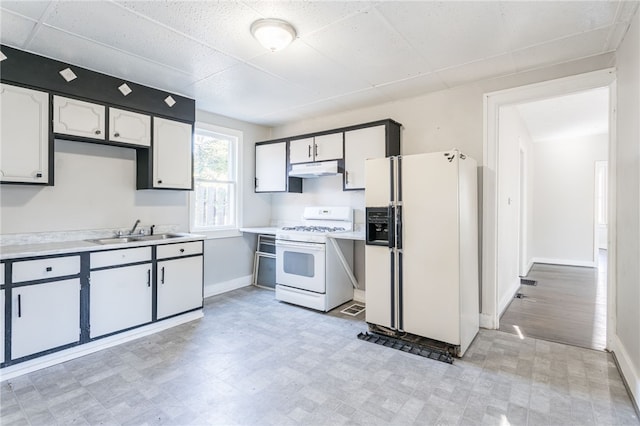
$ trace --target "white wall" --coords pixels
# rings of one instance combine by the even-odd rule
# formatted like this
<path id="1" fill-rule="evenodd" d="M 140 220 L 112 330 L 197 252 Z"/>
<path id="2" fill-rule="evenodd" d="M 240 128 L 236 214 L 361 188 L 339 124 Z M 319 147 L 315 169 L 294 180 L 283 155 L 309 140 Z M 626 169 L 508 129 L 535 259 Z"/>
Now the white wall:
<path id="1" fill-rule="evenodd" d="M 145 225 L 175 225 L 179 231 L 188 231 L 187 192 L 181 191 L 136 190 L 136 165 L 134 149 L 109 146 L 83 142 L 55 140 L 54 166 L 55 186 L 43 187 L 20 185 L 2 185 L 0 198 L 1 212 L 0 226 L 2 234 L 16 234 L 36 232 L 130 228 L 137 218 Z"/>
<path id="2" fill-rule="evenodd" d="M 498 231 L 498 250 L 497 291 L 498 309 L 501 314 L 508 306 L 520 286 L 520 216 L 521 196 L 525 197 L 524 203 L 526 210 L 524 215 L 526 228 L 524 249 L 525 263 L 529 264 L 531 260 L 532 246 L 532 200 L 533 178 L 532 143 L 529 132 L 516 107 L 512 106 L 500 107 L 499 121 L 498 162 L 498 220 L 500 224 Z M 525 180 L 528 187 L 525 194 L 521 194 L 520 185 L 520 152 L 522 148 L 528 163 L 525 166 Z"/>
<path id="3" fill-rule="evenodd" d="M 616 294 L 617 311 L 616 316 L 616 331 L 614 351 L 634 396 L 637 405 L 640 406 L 640 246 L 640 63 L 640 12 L 636 12 L 630 29 L 617 53 L 617 96 L 618 100 L 617 105 L 616 185 L 617 212 L 616 219 L 616 249 L 617 257 L 616 272 L 617 279 Z"/>
<path id="4" fill-rule="evenodd" d="M 403 154 L 409 154 L 447 150 L 455 147 L 475 158 L 479 165 L 483 164 L 483 93 L 564 77 L 609 67 L 613 64 L 614 58 L 610 53 L 599 56 L 526 73 L 493 79 L 406 99 L 336 114 L 317 117 L 273 128 L 273 138 L 285 137 L 383 119 L 391 118 L 403 124 L 401 145 Z M 278 220 L 288 207 L 283 204 L 273 210 L 272 220 Z M 495 309 L 495 301 L 486 299 L 483 294 L 482 309 Z M 356 244 L 355 262 L 362 262 L 363 255 Z M 479 166 L 479 199 L 482 200 L 482 174 Z M 482 215 L 482 209 L 480 204 L 478 213 Z M 337 188 L 333 193 L 338 196 Z M 281 201 L 290 199 L 276 198 Z M 481 229 L 482 217 L 479 222 Z"/>
<path id="5" fill-rule="evenodd" d="M 594 259 L 594 245 L 595 167 L 595 162 L 608 159 L 608 133 L 589 137 L 539 142 L 533 143 L 533 150 L 535 177 L 534 182 L 534 239 L 534 262 L 564 264 L 582 266 L 597 266 L 597 259 Z"/>

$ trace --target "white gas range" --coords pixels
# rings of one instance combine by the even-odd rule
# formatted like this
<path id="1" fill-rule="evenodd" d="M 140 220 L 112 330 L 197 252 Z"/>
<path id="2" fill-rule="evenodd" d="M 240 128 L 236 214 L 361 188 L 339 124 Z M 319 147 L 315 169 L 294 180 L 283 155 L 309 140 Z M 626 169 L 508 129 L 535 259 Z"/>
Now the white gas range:
<path id="1" fill-rule="evenodd" d="M 282 228 L 276 232 L 276 299 L 287 302 L 326 312 L 352 299 L 353 295 L 353 285 L 349 275 L 353 264 L 353 240 L 330 239 L 332 235 L 353 230 L 353 210 L 349 207 L 337 207 L 316 206 L 304 208 L 303 224 Z"/>

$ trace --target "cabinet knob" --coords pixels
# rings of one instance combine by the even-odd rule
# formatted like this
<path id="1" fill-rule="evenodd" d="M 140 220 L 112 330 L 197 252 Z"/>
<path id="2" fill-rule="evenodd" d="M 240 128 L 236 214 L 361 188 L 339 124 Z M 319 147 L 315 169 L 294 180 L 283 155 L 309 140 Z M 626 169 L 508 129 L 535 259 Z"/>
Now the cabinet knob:
<path id="1" fill-rule="evenodd" d="M 162 180 L 158 180 L 157 182 L 158 184 L 162 184 L 164 182 Z"/>
<path id="2" fill-rule="evenodd" d="M 120 137 L 120 135 L 117 131 L 115 134 L 114 132 L 114 137 Z"/>
<path id="3" fill-rule="evenodd" d="M 49 272 L 53 271 L 52 270 L 52 267 L 48 266 L 50 267 L 46 267 L 46 271 Z"/>
<path id="4" fill-rule="evenodd" d="M 42 178 L 43 176 L 43 174 L 39 172 L 36 173 L 36 178 Z"/>
<path id="5" fill-rule="evenodd" d="M 184 251 L 184 248 L 181 248 L 180 251 L 180 253 L 184 253 L 185 249 Z"/>
<path id="6" fill-rule="evenodd" d="M 96 135 L 100 135 L 101 134 L 101 130 L 96 130 L 95 133 Z"/>

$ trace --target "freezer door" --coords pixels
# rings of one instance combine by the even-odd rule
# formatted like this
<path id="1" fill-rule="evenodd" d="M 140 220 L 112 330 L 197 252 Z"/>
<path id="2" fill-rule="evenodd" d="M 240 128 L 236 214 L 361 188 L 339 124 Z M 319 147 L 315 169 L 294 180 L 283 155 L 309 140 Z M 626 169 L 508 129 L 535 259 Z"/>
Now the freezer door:
<path id="1" fill-rule="evenodd" d="M 391 188 L 395 180 L 392 176 L 392 163 L 390 158 L 378 158 L 374 159 L 369 159 L 365 161 L 365 207 L 379 207 L 388 206 L 392 199 Z"/>
<path id="2" fill-rule="evenodd" d="M 396 328 L 395 319 L 396 317 L 394 279 L 395 271 L 393 267 L 394 263 L 394 251 L 388 247 L 371 245 L 365 245 L 365 295 L 366 309 L 365 314 L 366 322 L 379 325 L 390 328 Z"/>
<path id="3" fill-rule="evenodd" d="M 459 248 L 458 171 L 458 157 L 452 159 L 441 153 L 402 156 L 402 230 L 403 273 L 402 288 L 403 315 L 402 328 L 407 332 L 456 345 L 460 344 Z"/>

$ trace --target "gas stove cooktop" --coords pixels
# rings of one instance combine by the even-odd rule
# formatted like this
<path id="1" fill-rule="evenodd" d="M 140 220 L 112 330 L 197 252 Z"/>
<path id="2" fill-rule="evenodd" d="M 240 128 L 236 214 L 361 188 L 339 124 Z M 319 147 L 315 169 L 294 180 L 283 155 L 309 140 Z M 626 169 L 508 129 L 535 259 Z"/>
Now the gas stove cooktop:
<path id="1" fill-rule="evenodd" d="M 308 232 L 326 233 L 333 232 L 342 232 L 347 230 L 343 227 L 316 226 L 301 225 L 297 226 L 286 226 L 281 229 L 285 231 Z"/>

